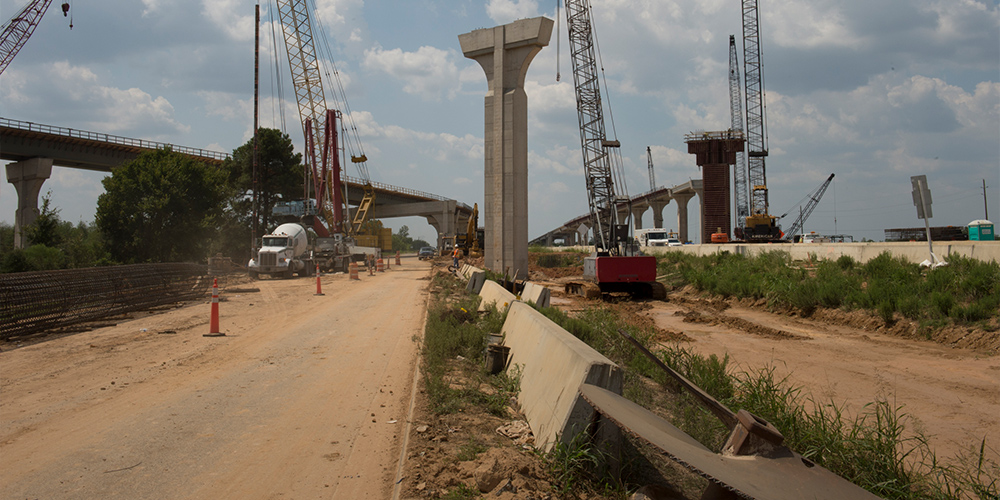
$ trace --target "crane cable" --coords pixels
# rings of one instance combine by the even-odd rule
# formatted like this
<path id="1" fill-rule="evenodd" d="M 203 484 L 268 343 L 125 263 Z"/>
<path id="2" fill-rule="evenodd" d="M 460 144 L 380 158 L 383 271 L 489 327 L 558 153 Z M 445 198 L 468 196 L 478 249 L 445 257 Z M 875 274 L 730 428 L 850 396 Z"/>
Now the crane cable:
<path id="1" fill-rule="evenodd" d="M 610 123 L 613 139 L 617 141 L 617 133 L 613 116 L 610 92 L 610 88 L 608 84 L 602 58 L 597 31 L 596 24 L 592 22 L 590 28 L 593 41 L 597 56 L 598 64 L 600 68 L 601 77 L 604 81 L 604 90 L 608 119 Z M 613 180 L 616 187 L 616 195 L 627 197 L 628 190 L 624 173 L 623 161 L 620 152 L 616 150 L 616 154 L 611 154 L 611 161 Z M 593 8 L 589 6 L 589 0 L 588 5 L 591 11 L 591 18 L 593 18 Z"/>
<path id="2" fill-rule="evenodd" d="M 275 110 L 274 108 L 276 100 L 278 105 L 278 114 L 280 121 L 280 129 L 283 133 L 287 133 L 287 129 L 285 121 L 285 117 L 284 100 L 280 97 L 284 95 L 283 90 L 282 74 L 279 54 L 278 39 L 276 35 L 273 14 L 276 10 L 276 4 L 274 9 L 270 8 L 275 4 L 268 3 L 268 22 L 270 26 L 272 35 L 271 42 L 271 46 L 274 62 L 274 71 L 271 78 L 272 88 L 272 100 L 271 104 L 272 110 L 272 123 L 277 125 L 277 121 L 274 116 Z M 276 92 L 277 98 L 274 97 Z"/>

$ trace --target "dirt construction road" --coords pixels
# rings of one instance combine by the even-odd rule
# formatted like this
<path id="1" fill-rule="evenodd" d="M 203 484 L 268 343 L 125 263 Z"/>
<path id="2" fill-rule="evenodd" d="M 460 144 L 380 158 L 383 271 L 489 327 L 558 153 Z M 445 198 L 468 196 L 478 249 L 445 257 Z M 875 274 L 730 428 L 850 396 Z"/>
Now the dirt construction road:
<path id="1" fill-rule="evenodd" d="M 207 338 L 210 306 L 204 303 L 16 349 L 0 353 L 0 461 L 2 498 L 391 498 L 410 403 L 418 344 L 423 327 L 429 265 L 411 257 L 384 273 L 352 282 L 344 275 L 323 276 L 323 296 L 314 296 L 316 279 L 268 280 L 238 286 L 259 288 L 259 292 L 224 292 L 220 310 L 222 338 Z"/>

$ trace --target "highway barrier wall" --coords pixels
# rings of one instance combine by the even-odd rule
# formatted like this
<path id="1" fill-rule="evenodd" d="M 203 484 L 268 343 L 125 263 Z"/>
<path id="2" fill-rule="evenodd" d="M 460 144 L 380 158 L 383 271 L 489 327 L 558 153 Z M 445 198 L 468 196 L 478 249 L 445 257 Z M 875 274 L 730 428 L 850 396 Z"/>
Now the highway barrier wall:
<path id="1" fill-rule="evenodd" d="M 520 370 L 521 383 L 518 399 L 535 437 L 536 447 L 548 451 L 559 440 L 567 444 L 593 421 L 594 411 L 578 394 L 582 383 L 596 385 L 618 394 L 622 392 L 622 372 L 617 365 L 525 303 L 513 302 L 502 330 L 505 345 L 510 348 L 509 370 Z M 604 425 L 601 433 L 616 432 L 614 425 Z M 605 441 L 615 439 L 610 436 L 604 436 Z"/>
<path id="2" fill-rule="evenodd" d="M 481 300 L 478 311 L 485 311 L 489 304 L 494 304 L 498 311 L 502 313 L 506 311 L 508 307 L 517 300 L 513 294 L 494 281 L 486 280 L 483 284 L 479 293 Z"/>
<path id="3" fill-rule="evenodd" d="M 530 282 L 525 282 L 524 288 L 521 294 L 521 299 L 525 301 L 532 302 L 539 307 L 549 307 L 550 303 L 551 293 L 549 289 L 541 285 Z"/>
<path id="4" fill-rule="evenodd" d="M 485 281 L 485 271 L 470 265 L 466 264 L 462 266 L 459 272 L 460 276 L 467 280 L 467 286 L 466 290 L 471 293 L 479 294 Z"/>
<path id="5" fill-rule="evenodd" d="M 847 255 L 862 264 L 887 251 L 895 256 L 901 256 L 914 263 L 919 263 L 930 258 L 928 242 L 915 242 L 813 243 L 779 243 L 757 244 L 732 243 L 726 244 L 695 244 L 676 247 L 642 247 L 642 251 L 651 255 L 659 255 L 674 251 L 681 251 L 701 256 L 715 254 L 722 251 L 751 256 L 764 252 L 785 251 L 795 260 L 807 260 L 812 257 L 835 260 L 843 255 Z M 933 243 L 934 252 L 938 257 L 947 261 L 950 255 L 959 255 L 988 262 L 993 261 L 1000 262 L 1000 241 L 942 241 Z M 577 246 L 565 248 L 582 249 L 590 248 Z"/>

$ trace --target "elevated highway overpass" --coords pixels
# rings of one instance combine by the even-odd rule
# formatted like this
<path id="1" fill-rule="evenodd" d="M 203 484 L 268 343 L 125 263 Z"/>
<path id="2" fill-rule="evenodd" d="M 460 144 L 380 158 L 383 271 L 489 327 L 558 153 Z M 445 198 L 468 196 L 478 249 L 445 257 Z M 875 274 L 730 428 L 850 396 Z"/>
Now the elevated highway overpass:
<path id="1" fill-rule="evenodd" d="M 635 229 L 642 229 L 642 215 L 648 210 L 652 210 L 653 228 L 663 228 L 663 210 L 671 201 L 675 201 L 677 206 L 677 226 L 681 241 L 689 241 L 688 226 L 688 203 L 692 197 L 697 195 L 701 204 L 703 204 L 702 192 L 703 184 L 701 179 L 695 179 L 669 188 L 661 187 L 632 197 L 629 204 L 622 203 L 617 206 L 621 221 L 631 212 Z M 591 226 L 589 213 L 573 218 L 560 226 L 532 240 L 530 244 L 552 246 L 558 239 L 565 245 L 588 245 Z"/>
<path id="2" fill-rule="evenodd" d="M 13 162 L 6 166 L 7 180 L 17 189 L 18 201 L 15 217 L 15 247 L 22 249 L 25 245 L 22 229 L 34 222 L 38 214 L 38 196 L 45 180 L 51 176 L 52 166 L 109 172 L 146 151 L 167 148 L 211 165 L 220 166 L 231 156 L 226 153 L 113 135 L 10 119 L 0 117 L 0 159 Z M 411 189 L 378 182 L 372 182 L 377 194 L 373 217 L 384 218 L 422 216 L 437 230 L 439 247 L 444 238 L 455 234 L 457 228 L 464 228 L 473 209 L 466 204 L 440 196 Z M 342 180 L 347 188 L 348 203 L 357 205 L 363 197 L 363 180 L 344 176 Z"/>

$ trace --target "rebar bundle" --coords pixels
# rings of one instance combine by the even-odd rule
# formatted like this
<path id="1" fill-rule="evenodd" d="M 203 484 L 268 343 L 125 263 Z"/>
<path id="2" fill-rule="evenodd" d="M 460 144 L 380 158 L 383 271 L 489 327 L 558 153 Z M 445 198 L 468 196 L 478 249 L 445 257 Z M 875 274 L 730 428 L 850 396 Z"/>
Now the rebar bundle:
<path id="1" fill-rule="evenodd" d="M 198 298 L 208 293 L 209 287 L 199 286 L 200 278 L 207 272 L 204 265 L 180 263 L 141 264 L 65 270 L 0 274 L 0 339 L 36 333 L 180 301 Z"/>

